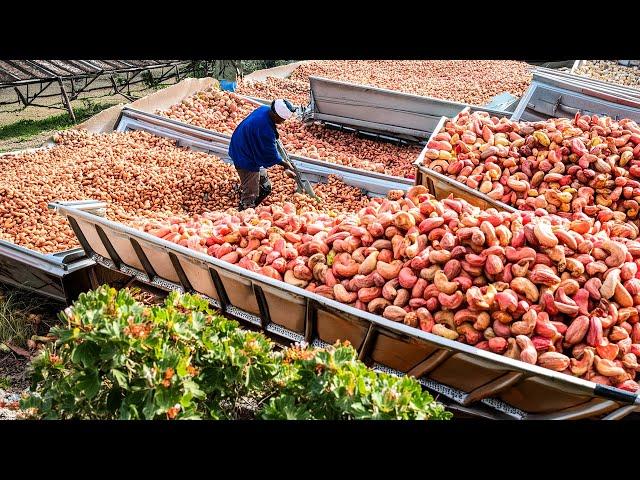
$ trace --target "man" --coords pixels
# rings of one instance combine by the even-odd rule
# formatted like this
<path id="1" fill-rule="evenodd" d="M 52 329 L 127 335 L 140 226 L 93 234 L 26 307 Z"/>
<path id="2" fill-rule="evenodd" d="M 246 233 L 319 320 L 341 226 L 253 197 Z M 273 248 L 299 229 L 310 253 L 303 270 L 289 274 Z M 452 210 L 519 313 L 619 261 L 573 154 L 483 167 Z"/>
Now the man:
<path id="1" fill-rule="evenodd" d="M 279 164 L 285 168 L 285 174 L 290 177 L 294 175 L 286 166 L 276 147 L 276 142 L 279 137 L 276 127 L 294 114 L 295 109 L 288 100 L 278 99 L 272 102 L 270 107 L 266 106 L 258 107 L 237 126 L 231 138 L 229 149 L 229 153 L 240 178 L 241 193 L 239 210 L 256 207 L 271 193 L 271 184 L 267 175 L 266 169 Z"/>

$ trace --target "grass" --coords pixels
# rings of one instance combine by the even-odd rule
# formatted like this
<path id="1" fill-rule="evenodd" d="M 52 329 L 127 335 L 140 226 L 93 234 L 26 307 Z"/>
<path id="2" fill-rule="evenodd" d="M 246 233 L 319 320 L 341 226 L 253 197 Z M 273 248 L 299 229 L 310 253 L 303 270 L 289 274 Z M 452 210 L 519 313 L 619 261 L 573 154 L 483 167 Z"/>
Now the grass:
<path id="1" fill-rule="evenodd" d="M 25 141 L 43 132 L 54 130 L 61 130 L 74 126 L 71 116 L 67 113 L 60 114 L 37 120 L 22 120 L 9 124 L 0 127 L 0 140 L 5 140 L 14 139 L 18 141 Z M 77 123 L 80 123 L 103 110 L 117 104 L 117 102 L 113 103 L 98 104 L 91 102 L 86 102 L 84 106 L 74 108 Z"/>
<path id="2" fill-rule="evenodd" d="M 32 309 L 16 294 L 12 292 L 5 295 L 0 293 L 0 342 L 7 342 L 20 346 L 24 346 L 29 338 L 36 333 L 35 325 L 28 319 Z"/>
<path id="3" fill-rule="evenodd" d="M 55 309 L 50 301 L 26 292 L 7 288 L 8 289 L 0 289 L 0 343 L 9 342 L 14 345 L 24 348 L 28 339 L 33 335 L 38 334 L 39 326 L 44 330 L 48 331 L 51 315 L 43 314 L 44 310 L 56 311 L 61 309 L 56 303 Z"/>
<path id="4" fill-rule="evenodd" d="M 11 386 L 12 384 L 11 380 L 7 377 L 0 377 L 0 389 L 4 390 L 8 390 Z"/>

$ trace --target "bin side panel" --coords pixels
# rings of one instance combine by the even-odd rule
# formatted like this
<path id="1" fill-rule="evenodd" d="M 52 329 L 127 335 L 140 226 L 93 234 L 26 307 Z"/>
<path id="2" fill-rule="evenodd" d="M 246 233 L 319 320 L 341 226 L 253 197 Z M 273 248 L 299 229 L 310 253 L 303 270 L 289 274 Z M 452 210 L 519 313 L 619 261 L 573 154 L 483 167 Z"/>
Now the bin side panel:
<path id="1" fill-rule="evenodd" d="M 248 279 L 221 269 L 216 269 L 219 275 L 230 302 L 235 307 L 260 317 L 260 311 L 258 305 L 252 286 L 252 282 Z"/>
<path id="2" fill-rule="evenodd" d="M 316 333 L 319 339 L 326 343 L 333 344 L 338 340 L 343 341 L 348 340 L 356 350 L 359 350 L 366 335 L 368 328 L 368 324 L 363 321 L 351 321 L 325 310 L 318 310 L 316 326 Z"/>
<path id="3" fill-rule="evenodd" d="M 193 262 L 181 255 L 177 255 L 180 264 L 189 282 L 195 291 L 205 295 L 218 301 L 220 300 L 216 289 L 206 264 Z"/>
<path id="4" fill-rule="evenodd" d="M 376 338 L 374 345 L 370 354 L 371 359 L 375 362 L 389 367 L 402 372 L 406 373 L 419 363 L 425 359 L 437 349 L 422 342 L 419 343 L 392 335 L 386 332 L 379 332 Z"/>
<path id="5" fill-rule="evenodd" d="M 306 303 L 305 299 L 266 285 L 260 284 L 268 306 L 270 319 L 272 322 L 297 333 L 304 334 L 305 330 L 305 325 Z"/>

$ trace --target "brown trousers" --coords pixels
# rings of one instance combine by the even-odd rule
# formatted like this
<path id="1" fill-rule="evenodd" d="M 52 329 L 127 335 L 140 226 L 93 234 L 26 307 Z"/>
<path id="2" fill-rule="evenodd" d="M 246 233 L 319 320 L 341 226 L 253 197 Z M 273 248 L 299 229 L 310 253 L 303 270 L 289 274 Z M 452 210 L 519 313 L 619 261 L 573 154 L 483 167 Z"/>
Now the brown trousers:
<path id="1" fill-rule="evenodd" d="M 240 211 L 249 208 L 254 208 L 260 204 L 269 194 L 272 188 L 266 170 L 261 168 L 259 172 L 253 172 L 235 167 L 240 179 Z"/>

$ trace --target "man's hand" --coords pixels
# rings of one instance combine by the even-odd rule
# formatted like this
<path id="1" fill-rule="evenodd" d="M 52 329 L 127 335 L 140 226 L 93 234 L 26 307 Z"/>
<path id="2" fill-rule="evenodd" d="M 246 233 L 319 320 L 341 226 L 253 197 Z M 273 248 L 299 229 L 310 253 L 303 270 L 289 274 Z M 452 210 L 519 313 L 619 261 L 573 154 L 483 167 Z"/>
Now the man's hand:
<path id="1" fill-rule="evenodd" d="M 288 177 L 292 179 L 293 179 L 297 178 L 293 170 L 293 167 L 288 161 L 284 160 L 280 163 L 280 166 L 282 166 L 284 170 L 284 174 Z"/>

